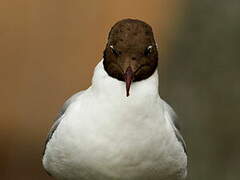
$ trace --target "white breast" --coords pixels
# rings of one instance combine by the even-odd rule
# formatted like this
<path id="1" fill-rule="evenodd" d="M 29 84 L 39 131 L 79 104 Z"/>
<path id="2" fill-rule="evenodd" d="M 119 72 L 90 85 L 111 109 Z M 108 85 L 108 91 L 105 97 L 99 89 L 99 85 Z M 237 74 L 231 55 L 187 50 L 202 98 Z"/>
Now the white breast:
<path id="1" fill-rule="evenodd" d="M 82 179 L 110 180 L 115 179 L 127 180 L 156 179 L 160 180 L 169 176 L 176 177 L 178 172 L 186 168 L 187 161 L 186 156 L 180 144 L 177 140 L 170 123 L 165 119 L 161 102 L 154 84 L 157 80 L 156 73 L 147 80 L 137 83 L 133 83 L 130 96 L 126 98 L 124 84 L 121 82 L 104 75 L 104 72 L 95 72 L 95 77 L 97 73 L 99 79 L 102 75 L 101 83 L 98 79 L 93 80 L 93 86 L 83 93 L 78 100 L 71 104 L 67 110 L 62 121 L 47 146 L 46 152 L 43 161 L 45 167 L 51 174 L 59 179 L 77 180 Z"/>

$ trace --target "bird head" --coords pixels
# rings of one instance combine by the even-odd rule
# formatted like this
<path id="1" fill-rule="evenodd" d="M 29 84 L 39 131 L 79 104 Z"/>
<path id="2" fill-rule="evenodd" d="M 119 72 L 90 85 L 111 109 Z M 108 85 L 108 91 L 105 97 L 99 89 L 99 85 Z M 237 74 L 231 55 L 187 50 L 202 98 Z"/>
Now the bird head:
<path id="1" fill-rule="evenodd" d="M 104 58 L 103 62 L 104 68 L 108 75 L 126 83 L 126 93 L 128 97 L 130 88 L 132 82 L 140 81 L 146 79 L 152 75 L 155 71 L 157 67 L 158 63 L 158 52 L 153 33 L 151 26 L 142 21 L 133 19 L 125 19 L 116 23 L 111 29 L 108 36 L 108 41 L 105 48 L 104 53 Z"/>

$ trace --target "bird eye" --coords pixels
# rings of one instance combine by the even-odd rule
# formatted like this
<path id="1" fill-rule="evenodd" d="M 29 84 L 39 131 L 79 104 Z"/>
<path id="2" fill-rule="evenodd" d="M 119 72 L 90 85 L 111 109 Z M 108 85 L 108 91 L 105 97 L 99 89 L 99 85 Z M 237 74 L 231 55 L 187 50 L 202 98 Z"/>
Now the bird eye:
<path id="1" fill-rule="evenodd" d="M 151 45 L 147 47 L 144 52 L 144 55 L 147 56 L 152 53 L 153 46 Z"/>
<path id="2" fill-rule="evenodd" d="M 116 56 L 120 56 L 121 54 L 121 52 L 115 49 L 114 48 L 111 44 L 110 46 L 111 50 L 114 55 Z"/>

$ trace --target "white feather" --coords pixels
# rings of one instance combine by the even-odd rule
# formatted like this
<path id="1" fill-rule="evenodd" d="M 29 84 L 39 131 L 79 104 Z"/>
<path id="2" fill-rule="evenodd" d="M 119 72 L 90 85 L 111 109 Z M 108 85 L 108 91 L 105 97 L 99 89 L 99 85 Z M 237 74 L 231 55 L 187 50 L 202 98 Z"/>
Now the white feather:
<path id="1" fill-rule="evenodd" d="M 157 71 L 148 79 L 138 82 L 132 83 L 130 96 L 126 98 L 125 83 L 112 78 L 105 73 L 102 61 L 96 66 L 92 82 L 92 86 L 78 96 L 70 103 L 65 112 L 63 119 L 50 140 L 47 145 L 45 154 L 43 158 L 43 164 L 47 171 L 60 180 L 111 180 L 115 179 L 122 180 L 163 180 L 182 179 L 186 171 L 187 161 L 187 157 L 181 144 L 176 138 L 173 127 L 170 121 L 171 115 L 167 119 L 164 111 L 169 110 L 164 107 L 163 101 L 158 94 L 158 76 Z"/>

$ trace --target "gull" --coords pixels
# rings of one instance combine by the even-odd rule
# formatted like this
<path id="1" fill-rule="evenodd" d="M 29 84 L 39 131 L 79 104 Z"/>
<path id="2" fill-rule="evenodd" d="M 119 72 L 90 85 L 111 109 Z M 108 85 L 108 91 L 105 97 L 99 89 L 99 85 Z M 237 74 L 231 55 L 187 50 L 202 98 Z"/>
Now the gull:
<path id="1" fill-rule="evenodd" d="M 158 70 L 158 49 L 156 44 L 151 26 L 141 20 L 133 19 L 123 19 L 115 24 L 111 29 L 108 36 L 108 40 L 103 55 L 103 59 L 99 62 L 95 68 L 92 80 L 92 84 L 88 89 L 78 92 L 67 100 L 50 130 L 45 143 L 42 160 L 43 166 L 49 175 L 59 180 L 184 180 L 187 174 L 187 159 L 186 146 L 177 123 L 177 117 L 174 111 L 159 95 Z"/>

